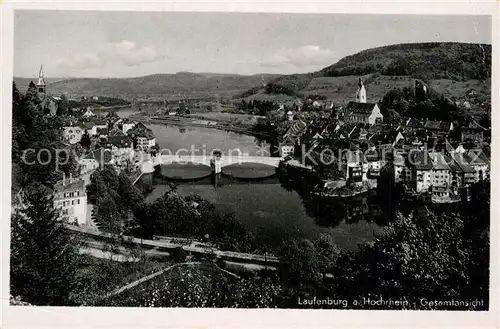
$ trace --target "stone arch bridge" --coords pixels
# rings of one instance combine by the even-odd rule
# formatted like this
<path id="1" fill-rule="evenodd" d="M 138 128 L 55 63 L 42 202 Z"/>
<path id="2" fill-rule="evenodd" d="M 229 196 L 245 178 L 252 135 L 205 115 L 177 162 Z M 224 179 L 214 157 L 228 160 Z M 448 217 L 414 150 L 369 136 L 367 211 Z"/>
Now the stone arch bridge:
<path id="1" fill-rule="evenodd" d="M 221 168 L 232 164 L 255 163 L 276 167 L 277 168 L 281 159 L 282 158 L 276 157 L 255 156 L 241 155 L 224 155 L 220 157 L 216 157 L 205 155 L 197 156 L 199 155 L 159 155 L 153 158 L 153 166 L 176 163 L 183 164 L 193 163 L 194 164 L 199 164 L 211 167 L 213 165 L 212 159 L 217 167 Z"/>

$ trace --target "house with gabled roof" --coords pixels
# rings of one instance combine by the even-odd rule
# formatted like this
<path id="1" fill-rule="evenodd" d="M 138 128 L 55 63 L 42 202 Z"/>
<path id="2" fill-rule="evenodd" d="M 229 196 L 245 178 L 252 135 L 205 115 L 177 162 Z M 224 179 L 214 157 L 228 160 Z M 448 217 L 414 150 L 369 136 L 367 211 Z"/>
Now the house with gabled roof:
<path id="1" fill-rule="evenodd" d="M 130 137 L 122 132 L 120 129 L 115 128 L 110 131 L 107 140 L 106 148 L 112 149 L 111 150 L 114 160 L 116 164 L 124 163 L 128 160 L 133 159 L 134 155 L 133 143 Z"/>
<path id="2" fill-rule="evenodd" d="M 380 109 L 376 103 L 362 103 L 350 101 L 344 110 L 344 120 L 349 123 L 366 123 L 372 125 L 378 122 L 383 122 L 383 116 L 380 111 Z"/>
<path id="3" fill-rule="evenodd" d="M 470 165 L 468 161 L 469 159 L 461 153 L 455 153 L 450 155 L 453 161 L 453 164 L 459 168 L 460 172 L 459 171 L 461 186 L 458 187 L 469 186 L 476 182 L 476 170 Z"/>
<path id="4" fill-rule="evenodd" d="M 102 167 L 107 164 L 113 164 L 113 158 L 112 154 L 111 149 L 107 148 L 101 148 L 89 151 L 78 161 L 81 166 L 81 175 L 89 174 L 99 167 Z"/>
<path id="5" fill-rule="evenodd" d="M 438 135 L 448 135 L 454 128 L 454 126 L 452 122 L 441 121 L 437 121 L 427 120 L 424 125 L 424 129 L 428 131 L 428 132 L 432 132 Z"/>
<path id="6" fill-rule="evenodd" d="M 283 157 L 294 155 L 295 147 L 301 144 L 301 139 L 307 131 L 308 125 L 304 121 L 300 120 L 294 120 L 292 124 L 287 131 L 283 137 L 281 142 L 279 146 L 280 156 Z"/>
<path id="7" fill-rule="evenodd" d="M 475 182 L 486 179 L 489 177 L 489 166 L 486 162 L 480 155 L 484 152 L 480 149 L 471 150 L 464 152 L 463 156 L 469 164 L 475 171 Z"/>
<path id="8" fill-rule="evenodd" d="M 477 142 L 482 143 L 484 139 L 484 133 L 486 129 L 480 125 L 474 120 L 470 121 L 467 126 L 460 127 L 460 137 L 462 142 L 467 141 L 473 141 Z"/>
<path id="9" fill-rule="evenodd" d="M 449 188 L 451 181 L 451 175 L 450 168 L 443 153 L 437 152 L 429 152 L 429 155 L 432 159 L 431 183 L 432 186 L 437 186 Z"/>
<path id="10" fill-rule="evenodd" d="M 414 187 L 418 193 L 427 191 L 431 185 L 432 178 L 431 177 L 431 173 L 433 166 L 432 160 L 427 151 L 416 151 L 408 153 L 408 161 L 412 168 L 412 173 L 413 183 Z"/>

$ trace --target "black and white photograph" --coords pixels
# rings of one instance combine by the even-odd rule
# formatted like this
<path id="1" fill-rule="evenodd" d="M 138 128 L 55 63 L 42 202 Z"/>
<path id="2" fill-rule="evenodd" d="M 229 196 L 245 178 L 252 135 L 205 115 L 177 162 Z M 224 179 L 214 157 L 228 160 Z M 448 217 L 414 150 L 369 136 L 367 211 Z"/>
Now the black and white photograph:
<path id="1" fill-rule="evenodd" d="M 491 311 L 490 238 L 498 232 L 490 232 L 491 185 L 494 163 L 492 109 L 497 104 L 492 87 L 494 16 L 486 14 L 401 14 L 78 10 L 17 9 L 13 11 L 12 75 L 7 89 L 12 108 L 1 109 L 10 129 L 10 196 L 8 298 L 10 307 L 148 308 L 436 311 Z"/>

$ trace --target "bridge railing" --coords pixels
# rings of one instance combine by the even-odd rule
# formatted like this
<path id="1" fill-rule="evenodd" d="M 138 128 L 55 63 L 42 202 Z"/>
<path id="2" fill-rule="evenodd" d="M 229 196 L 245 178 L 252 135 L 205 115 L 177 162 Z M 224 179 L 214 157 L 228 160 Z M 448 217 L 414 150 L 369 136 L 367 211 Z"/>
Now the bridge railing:
<path id="1" fill-rule="evenodd" d="M 271 166 L 278 167 L 280 162 L 281 158 L 277 157 L 253 156 L 245 155 L 224 155 L 217 161 L 222 167 L 233 164 L 252 163 L 266 164 Z M 209 166 L 213 158 L 207 155 L 176 155 L 160 154 L 155 158 L 154 163 L 156 165 L 176 163 L 183 164 L 187 164 L 192 163 L 197 164 L 201 164 Z"/>

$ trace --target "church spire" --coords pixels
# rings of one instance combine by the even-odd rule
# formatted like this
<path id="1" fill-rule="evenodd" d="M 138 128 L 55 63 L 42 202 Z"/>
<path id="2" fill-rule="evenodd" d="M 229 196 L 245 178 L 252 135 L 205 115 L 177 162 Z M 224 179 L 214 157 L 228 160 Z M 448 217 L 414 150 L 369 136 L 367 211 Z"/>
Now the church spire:
<path id="1" fill-rule="evenodd" d="M 358 83 L 358 89 L 356 93 L 356 101 L 360 103 L 366 103 L 366 90 L 364 86 L 361 78 L 359 78 Z"/>
<path id="2" fill-rule="evenodd" d="M 37 86 L 38 92 L 43 93 L 45 93 L 46 89 L 46 84 L 44 78 L 43 68 L 43 64 L 41 64 L 39 74 Z"/>

